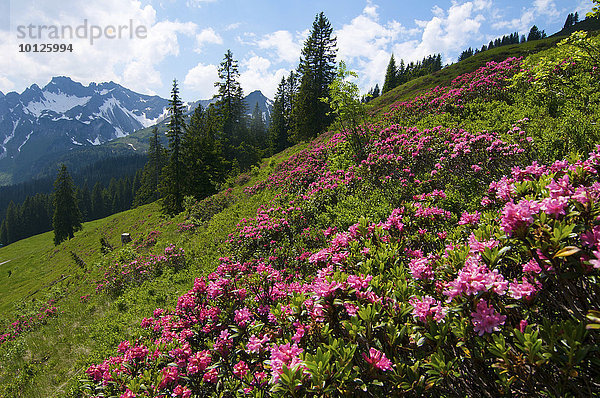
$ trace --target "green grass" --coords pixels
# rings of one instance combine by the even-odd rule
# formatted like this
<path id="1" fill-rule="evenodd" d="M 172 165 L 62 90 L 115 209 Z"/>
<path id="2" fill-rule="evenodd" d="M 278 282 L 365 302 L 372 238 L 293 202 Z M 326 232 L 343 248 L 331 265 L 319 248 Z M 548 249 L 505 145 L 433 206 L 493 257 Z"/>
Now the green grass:
<path id="1" fill-rule="evenodd" d="M 30 397 L 67 396 L 89 364 L 99 362 L 116 353 L 116 347 L 121 340 L 138 338 L 144 332 L 139 326 L 142 319 L 151 315 L 155 308 L 173 308 L 178 297 L 192 287 L 195 278 L 212 271 L 223 254 L 224 242 L 241 218 L 253 218 L 258 207 L 274 197 L 276 192 L 266 190 L 251 197 L 243 193 L 244 187 L 266 178 L 279 164 L 307 146 L 303 144 L 288 149 L 262 162 L 260 166 L 230 182 L 236 202 L 212 218 L 209 222 L 192 233 L 178 233 L 177 224 L 183 221 L 183 215 L 168 219 L 160 214 L 158 202 L 84 224 L 83 231 L 76 233 L 74 238 L 54 247 L 52 232 L 31 237 L 0 248 L 0 262 L 11 260 L 0 266 L 0 326 L 13 321 L 16 313 L 26 313 L 38 307 L 50 297 L 57 298 L 58 316 L 13 340 L 0 346 L 0 397 Z M 134 240 L 145 237 L 152 230 L 161 231 L 154 252 L 160 252 L 167 244 L 174 243 L 185 249 L 188 267 L 178 272 L 167 270 L 157 278 L 130 287 L 118 297 L 95 293 L 96 281 L 100 279 L 99 265 L 115 260 L 121 250 L 120 234 L 128 231 Z M 100 237 L 105 237 L 115 248 L 114 252 L 105 256 L 100 252 Z M 76 253 L 87 265 L 83 270 L 73 260 L 71 252 Z M 90 294 L 90 301 L 82 302 L 79 297 Z"/>
<path id="2" fill-rule="evenodd" d="M 540 40 L 512 45 L 505 46 L 479 53 L 460 62 L 450 65 L 435 73 L 417 78 L 401 85 L 373 100 L 368 105 L 370 113 L 375 116 L 387 111 L 390 105 L 398 101 L 402 101 L 414 98 L 420 93 L 437 86 L 449 86 L 452 80 L 458 76 L 463 74 L 472 72 L 483 66 L 488 62 L 493 61 L 499 62 L 511 57 L 527 56 L 534 53 L 540 52 L 553 46 L 565 37 L 559 36 Z"/>

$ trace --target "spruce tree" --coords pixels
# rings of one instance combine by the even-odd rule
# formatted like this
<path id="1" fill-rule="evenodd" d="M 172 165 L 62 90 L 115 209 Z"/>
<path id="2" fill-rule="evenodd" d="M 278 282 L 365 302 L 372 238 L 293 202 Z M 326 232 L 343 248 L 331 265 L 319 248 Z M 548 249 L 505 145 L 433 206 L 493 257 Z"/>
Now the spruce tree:
<path id="1" fill-rule="evenodd" d="M 398 72 L 393 54 L 392 54 L 386 70 L 385 78 L 384 83 L 382 90 L 382 94 L 387 92 L 391 90 L 396 87 L 397 83 L 397 78 Z"/>
<path id="2" fill-rule="evenodd" d="M 183 116 L 184 106 L 179 96 L 178 81 L 174 80 L 171 94 L 170 105 L 170 115 L 169 128 L 167 133 L 169 140 L 169 158 L 166 166 L 163 170 L 163 177 L 161 182 L 160 191 L 162 195 L 162 208 L 164 213 L 172 215 L 180 213 L 183 209 L 183 196 L 184 198 L 183 186 L 184 170 L 185 166 L 183 162 L 181 140 L 185 124 Z"/>
<path id="3" fill-rule="evenodd" d="M 527 42 L 537 40 L 543 38 L 543 34 L 536 25 L 533 25 L 527 37 Z"/>
<path id="4" fill-rule="evenodd" d="M 224 155 L 228 161 L 233 161 L 239 153 L 238 147 L 243 141 L 247 140 L 247 131 L 245 119 L 245 107 L 243 91 L 239 82 L 239 77 L 238 62 L 233 57 L 231 50 L 227 50 L 218 70 L 218 74 L 220 81 L 215 83 L 218 91 L 214 98 L 216 99 L 215 105 L 219 112 L 222 124 L 222 137 L 220 137 L 224 147 Z"/>
<path id="5" fill-rule="evenodd" d="M 75 187 L 65 165 L 62 164 L 56 180 L 54 184 L 54 213 L 53 217 L 54 239 L 54 244 L 57 245 L 65 240 L 73 238 L 75 232 L 82 229 L 82 217 L 78 205 L 75 191 Z"/>
<path id="6" fill-rule="evenodd" d="M 332 36 L 333 30 L 329 21 L 321 11 L 316 17 L 309 35 L 305 42 L 302 50 L 299 68 L 300 82 L 294 109 L 294 138 L 297 142 L 310 139 L 321 133 L 328 127 L 332 120 L 328 103 L 320 101 L 321 98 L 329 98 L 328 86 L 333 81 L 335 74 L 336 38 Z"/>
<path id="7" fill-rule="evenodd" d="M 197 199 L 202 199 L 216 192 L 218 185 L 222 180 L 224 175 L 225 164 L 220 143 L 214 140 L 219 128 L 218 117 L 215 107 L 211 105 L 206 111 L 200 105 L 195 110 L 185 130 L 183 137 L 183 157 L 186 168 L 185 177 L 184 194 L 193 196 Z"/>
<path id="8" fill-rule="evenodd" d="M 283 77 L 278 87 L 275 95 L 271 113 L 271 123 L 269 127 L 269 151 L 271 155 L 279 152 L 287 147 L 288 130 L 287 132 L 286 127 L 284 104 L 285 98 L 286 79 Z"/>
<path id="9" fill-rule="evenodd" d="M 249 129 L 250 137 L 250 143 L 254 142 L 259 147 L 263 148 L 266 141 L 266 131 L 265 122 L 262 111 L 260 109 L 258 102 L 257 102 L 253 110 L 251 117 Z"/>
<path id="10" fill-rule="evenodd" d="M 135 192 L 135 196 L 133 202 L 133 206 L 138 206 L 156 201 L 160 198 L 159 188 L 162 171 L 166 163 L 166 151 L 160 141 L 158 129 L 155 127 L 149 140 L 148 160 L 142 171 L 139 183 L 139 188 Z"/>

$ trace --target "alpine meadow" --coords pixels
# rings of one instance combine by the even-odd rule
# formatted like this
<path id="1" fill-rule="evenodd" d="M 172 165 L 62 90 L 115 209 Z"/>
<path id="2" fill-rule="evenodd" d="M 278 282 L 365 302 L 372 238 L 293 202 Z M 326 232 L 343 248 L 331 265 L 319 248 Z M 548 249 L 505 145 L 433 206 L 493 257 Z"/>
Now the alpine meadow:
<path id="1" fill-rule="evenodd" d="M 105 143 L 40 155 L 36 163 L 54 171 L 0 188 L 0 301 L 0 397 L 140 398 L 145 397 L 598 397 L 600 389 L 600 0 L 592 0 L 589 14 L 568 13 L 563 29 L 553 34 L 533 25 L 527 34 L 513 32 L 458 53 L 452 64 L 439 52 L 408 62 L 401 53 L 386 54 L 387 69 L 368 92 L 359 88 L 360 76 L 341 55 L 339 38 L 325 12 L 318 12 L 304 34 L 296 68 L 280 74 L 273 101 L 243 90 L 240 68 L 245 66 L 229 48 L 215 67 L 214 95 L 210 101 L 184 102 L 185 77 L 173 79 L 169 101 L 145 95 L 136 100 L 155 116 L 149 124 L 133 124 L 132 133 L 107 135 Z M 13 159 L 11 174 L 25 166 Z M 119 115 L 120 127 L 132 124 Z"/>

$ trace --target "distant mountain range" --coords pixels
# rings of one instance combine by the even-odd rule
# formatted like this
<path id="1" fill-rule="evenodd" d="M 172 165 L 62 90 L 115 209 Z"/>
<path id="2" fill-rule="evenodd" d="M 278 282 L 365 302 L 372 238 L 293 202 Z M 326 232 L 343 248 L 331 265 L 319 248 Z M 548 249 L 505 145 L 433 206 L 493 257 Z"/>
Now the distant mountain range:
<path id="1" fill-rule="evenodd" d="M 84 150 L 86 154 L 94 152 L 93 147 L 98 147 L 98 152 L 108 153 L 106 149 L 99 148 L 116 139 L 128 136 L 136 131 L 158 124 L 167 118 L 169 101 L 161 97 L 139 94 L 113 82 L 105 83 L 91 83 L 85 86 L 66 77 L 54 77 L 43 89 L 34 84 L 21 93 L 11 92 L 6 95 L 0 92 L 0 186 L 38 176 L 60 157 L 70 152 Z M 272 102 L 259 91 L 254 91 L 245 98 L 250 114 L 257 102 L 268 123 Z M 192 103 L 186 103 L 187 112 L 191 113 L 198 105 L 207 106 L 215 100 L 200 100 Z M 129 145 L 130 150 L 138 150 L 133 145 Z"/>

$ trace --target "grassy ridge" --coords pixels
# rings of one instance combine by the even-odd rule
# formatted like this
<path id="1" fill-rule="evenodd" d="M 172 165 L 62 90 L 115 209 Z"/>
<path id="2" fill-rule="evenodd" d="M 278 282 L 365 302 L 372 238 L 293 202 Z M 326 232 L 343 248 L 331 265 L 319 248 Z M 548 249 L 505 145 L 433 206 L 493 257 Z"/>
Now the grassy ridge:
<path id="1" fill-rule="evenodd" d="M 378 115 L 388 110 L 389 106 L 398 101 L 402 101 L 413 98 L 420 93 L 437 86 L 449 86 L 452 80 L 458 76 L 463 74 L 472 72 L 491 61 L 499 62 L 511 57 L 527 56 L 547 49 L 552 47 L 566 36 L 558 36 L 520 44 L 509 45 L 492 49 L 479 53 L 460 62 L 450 65 L 435 73 L 417 78 L 401 85 L 373 100 L 369 103 L 370 113 L 373 115 Z"/>

